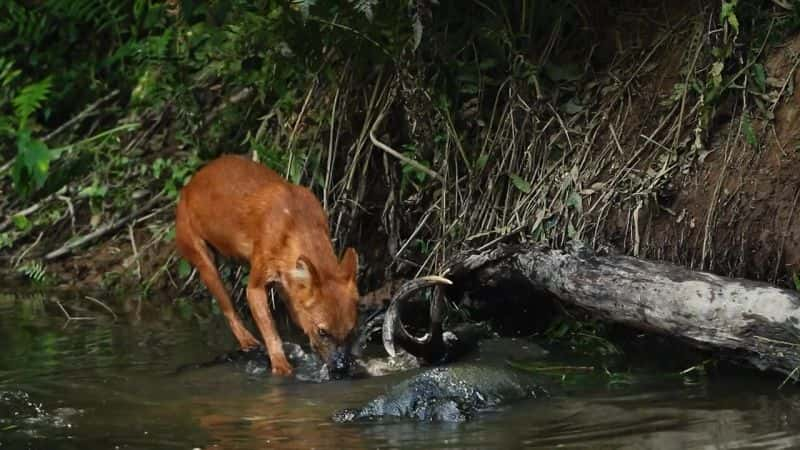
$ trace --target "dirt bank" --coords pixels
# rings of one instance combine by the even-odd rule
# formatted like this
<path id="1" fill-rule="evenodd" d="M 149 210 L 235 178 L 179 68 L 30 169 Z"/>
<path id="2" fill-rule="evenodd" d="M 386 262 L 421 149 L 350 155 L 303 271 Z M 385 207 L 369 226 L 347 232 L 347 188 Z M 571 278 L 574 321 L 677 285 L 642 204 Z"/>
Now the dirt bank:
<path id="1" fill-rule="evenodd" d="M 800 192 L 800 130 L 797 126 L 800 92 L 793 90 L 800 78 L 796 69 L 800 47 L 800 36 L 793 36 L 775 48 L 765 59 L 765 66 L 772 88 L 761 104 L 744 104 L 743 97 L 725 102 L 716 112 L 716 123 L 709 136 L 708 149 L 672 175 L 655 194 L 655 201 L 641 203 L 643 208 L 621 211 L 605 229 L 605 237 L 624 251 L 648 258 L 671 261 L 696 269 L 709 270 L 718 274 L 764 280 L 791 286 L 791 278 L 800 268 L 800 233 L 797 203 Z M 743 107 L 750 118 L 753 134 L 749 139 L 742 118 Z M 671 61 L 660 62 L 661 70 L 670 71 Z M 668 89 L 656 89 L 656 93 L 662 98 L 670 93 Z"/>

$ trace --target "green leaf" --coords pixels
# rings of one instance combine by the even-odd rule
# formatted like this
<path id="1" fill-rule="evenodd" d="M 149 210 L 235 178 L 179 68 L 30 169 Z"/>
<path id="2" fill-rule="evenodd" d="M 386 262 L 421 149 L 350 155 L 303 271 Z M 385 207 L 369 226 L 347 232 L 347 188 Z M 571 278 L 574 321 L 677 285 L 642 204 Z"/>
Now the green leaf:
<path id="1" fill-rule="evenodd" d="M 42 187 L 47 178 L 52 155 L 47 146 L 40 140 L 32 138 L 28 130 L 21 130 L 17 136 L 17 157 L 12 172 L 12 181 L 16 190 L 22 195 L 27 195 Z"/>
<path id="2" fill-rule="evenodd" d="M 526 194 L 530 194 L 532 187 L 529 182 L 526 181 L 517 175 L 513 173 L 509 173 L 508 175 L 512 183 L 517 189 Z"/>
<path id="3" fill-rule="evenodd" d="M 577 230 L 576 230 L 571 222 L 568 222 L 567 227 L 567 237 L 570 239 L 574 238 L 577 233 Z"/>
<path id="4" fill-rule="evenodd" d="M 721 23 L 727 21 L 729 25 L 733 28 L 735 34 L 738 34 L 739 30 L 739 22 L 737 17 L 735 13 L 735 8 L 738 0 L 731 0 L 730 2 L 724 1 L 721 6 L 720 19 Z"/>
<path id="5" fill-rule="evenodd" d="M 407 163 L 403 162 L 402 164 L 401 171 L 404 179 L 412 179 L 419 183 L 423 183 L 427 178 L 427 174 L 418 168 Z M 410 159 L 415 160 L 421 165 L 427 168 L 430 166 L 425 160 L 417 160 L 414 151 L 406 151 L 402 154 Z M 406 146 L 406 148 L 414 148 L 410 146 Z"/>
<path id="6" fill-rule="evenodd" d="M 755 63 L 752 68 L 752 76 L 753 80 L 757 87 L 758 87 L 759 91 L 764 92 L 766 88 L 766 72 L 764 66 L 759 63 Z"/>
<path id="7" fill-rule="evenodd" d="M 107 186 L 103 185 L 99 185 L 96 181 L 93 184 L 82 189 L 79 193 L 79 197 L 102 198 L 107 194 Z"/>
<path id="8" fill-rule="evenodd" d="M 800 275 L 797 273 L 799 272 L 794 272 L 792 276 L 792 279 L 794 284 L 795 290 L 800 291 Z"/>
<path id="9" fill-rule="evenodd" d="M 724 62 L 718 61 L 712 64 L 710 72 L 712 84 L 713 87 L 718 87 L 722 85 L 722 72 L 724 68 Z"/>
<path id="10" fill-rule="evenodd" d="M 152 168 L 153 174 L 156 179 L 160 178 L 162 173 L 169 165 L 171 162 L 160 157 L 152 163 Z"/>
<path id="11" fill-rule="evenodd" d="M 577 192 L 572 192 L 568 197 L 566 201 L 566 206 L 574 208 L 579 214 L 582 213 L 582 199 L 581 195 Z"/>
<path id="12" fill-rule="evenodd" d="M 488 153 L 482 153 L 478 158 L 475 164 L 475 168 L 479 171 L 483 169 L 486 165 L 488 161 L 489 156 Z"/>
<path id="13" fill-rule="evenodd" d="M 164 240 L 168 242 L 174 241 L 175 237 L 175 229 L 174 227 L 170 227 L 166 233 L 164 237 Z"/>
<path id="14" fill-rule="evenodd" d="M 751 147 L 756 147 L 758 144 L 757 138 L 749 118 L 749 115 L 746 113 L 742 115 L 742 130 L 745 137 L 746 141 Z"/>
<path id="15" fill-rule="evenodd" d="M 10 248 L 14 241 L 14 240 L 9 232 L 3 232 L 5 233 L 0 233 L 0 249 L 6 248 Z"/>
<path id="16" fill-rule="evenodd" d="M 178 273 L 179 277 L 184 278 L 188 278 L 192 271 L 192 268 L 190 264 L 185 260 L 181 259 L 179 262 L 178 267 Z"/>
<path id="17" fill-rule="evenodd" d="M 14 65 L 12 59 L 7 59 L 0 57 L 0 86 L 3 87 L 7 86 L 16 78 L 21 74 L 21 70 L 17 69 L 14 69 Z"/>
<path id="18" fill-rule="evenodd" d="M 739 31 L 739 24 L 737 16 L 734 14 L 730 14 L 732 15 L 728 16 L 728 21 L 734 30 L 737 35 Z"/>
<path id="19" fill-rule="evenodd" d="M 16 215 L 11 218 L 16 228 L 21 231 L 26 231 L 30 229 L 32 225 L 26 216 L 22 215 Z"/>

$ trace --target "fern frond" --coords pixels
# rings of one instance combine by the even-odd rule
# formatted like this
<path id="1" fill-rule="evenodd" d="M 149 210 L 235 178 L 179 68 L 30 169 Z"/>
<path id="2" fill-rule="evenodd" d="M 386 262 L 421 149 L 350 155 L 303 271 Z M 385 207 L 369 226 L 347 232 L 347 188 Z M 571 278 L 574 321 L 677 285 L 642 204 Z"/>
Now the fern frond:
<path id="1" fill-rule="evenodd" d="M 14 62 L 10 59 L 0 57 L 0 87 L 5 87 L 9 85 L 16 77 L 20 75 L 21 71 L 14 68 Z"/>
<path id="2" fill-rule="evenodd" d="M 52 79 L 48 77 L 41 81 L 25 86 L 12 101 L 17 119 L 19 123 L 20 128 L 24 128 L 27 119 L 42 106 L 43 102 L 48 98 L 52 84 Z"/>
<path id="3" fill-rule="evenodd" d="M 128 9 L 130 9 L 128 2 L 115 0 L 48 0 L 44 7 L 53 15 L 64 21 L 91 24 L 98 32 L 110 26 L 116 26 L 128 19 Z"/>
<path id="4" fill-rule="evenodd" d="M 14 41 L 39 42 L 45 36 L 45 32 L 48 24 L 45 16 L 34 9 L 28 9 L 14 2 L 0 2 L 4 3 L 0 9 L 0 33 L 16 36 Z"/>
<path id="5" fill-rule="evenodd" d="M 17 270 L 18 272 L 24 275 L 32 281 L 37 283 L 41 283 L 46 279 L 47 275 L 47 271 L 45 267 L 42 262 L 37 260 L 38 261 L 30 261 L 21 266 Z"/>

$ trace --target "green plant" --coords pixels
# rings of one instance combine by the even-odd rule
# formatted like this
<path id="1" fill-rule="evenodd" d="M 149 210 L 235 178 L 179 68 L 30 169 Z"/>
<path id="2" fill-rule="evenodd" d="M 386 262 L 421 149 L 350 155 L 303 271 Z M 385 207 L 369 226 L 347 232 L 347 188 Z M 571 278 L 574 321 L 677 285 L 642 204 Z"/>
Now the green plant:
<path id="1" fill-rule="evenodd" d="M 198 169 L 200 162 L 193 154 L 187 160 L 178 161 L 161 158 L 157 158 L 152 164 L 151 169 L 154 177 L 158 179 L 163 179 L 165 192 L 170 198 L 176 198 L 181 188 L 188 182 L 189 177 Z"/>
<path id="2" fill-rule="evenodd" d="M 605 331 L 605 327 L 601 322 L 589 321 L 585 322 L 576 320 L 568 317 L 564 317 L 553 322 L 544 334 L 549 340 L 565 343 L 582 353 L 602 355 L 606 356 L 611 355 L 618 355 L 622 353 L 620 349 L 610 341 L 604 337 Z"/>
<path id="3" fill-rule="evenodd" d="M 11 97 L 12 112 L 0 115 L 0 133 L 15 139 L 17 152 L 11 174 L 15 190 L 22 196 L 27 196 L 43 186 L 47 178 L 51 161 L 58 157 L 58 152 L 51 152 L 43 141 L 32 136 L 33 125 L 29 122 L 32 115 L 41 109 L 50 95 L 53 80 L 49 77 L 23 87 L 16 93 L 9 86 L 19 75 L 21 71 L 13 69 L 13 62 L 0 60 L 0 88 L 6 91 L 4 97 Z"/>
<path id="4" fill-rule="evenodd" d="M 0 250 L 11 246 L 13 242 L 13 238 L 9 232 L 3 232 L 1 233 L 0 234 Z"/>
<path id="5" fill-rule="evenodd" d="M 401 164 L 401 169 L 400 190 L 401 196 L 405 196 L 409 192 L 409 187 L 414 187 L 413 192 L 415 193 L 419 191 L 429 176 L 422 170 L 409 163 L 403 162 Z M 413 145 L 406 145 L 405 150 L 402 154 L 410 160 L 415 161 L 428 169 L 431 165 L 425 161 L 419 161 Z"/>
<path id="6" fill-rule="evenodd" d="M 22 274 L 35 283 L 40 284 L 46 283 L 48 279 L 47 270 L 41 261 L 33 260 L 25 263 L 17 268 L 17 272 Z"/>
<path id="7" fill-rule="evenodd" d="M 49 173 L 51 161 L 58 155 L 51 152 L 42 141 L 32 137 L 29 130 L 20 130 L 17 136 L 17 155 L 11 172 L 14 187 L 21 196 L 26 197 L 43 186 Z"/>

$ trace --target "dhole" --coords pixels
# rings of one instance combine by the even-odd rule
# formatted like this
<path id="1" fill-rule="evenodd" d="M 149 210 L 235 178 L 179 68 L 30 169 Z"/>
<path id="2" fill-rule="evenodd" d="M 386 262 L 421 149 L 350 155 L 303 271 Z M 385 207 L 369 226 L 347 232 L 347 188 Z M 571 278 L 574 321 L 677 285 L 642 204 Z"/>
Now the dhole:
<path id="1" fill-rule="evenodd" d="M 250 271 L 246 293 L 249 306 L 268 352 L 273 374 L 291 375 L 292 369 L 284 354 L 267 301 L 266 284 L 276 283 L 292 319 L 309 337 L 312 348 L 325 359 L 332 373 L 339 374 L 347 370 L 350 361 L 349 346 L 357 318 L 358 293 L 356 284 L 357 254 L 352 248 L 347 248 L 340 262 L 336 257 L 330 240 L 326 215 L 317 199 L 308 189 L 288 182 L 266 167 L 238 156 L 227 155 L 214 160 L 198 171 L 180 193 L 176 215 L 176 242 L 179 253 L 197 269 L 202 280 L 217 301 L 241 347 L 247 350 L 260 344 L 246 328 L 236 313 L 217 271 L 209 247 L 228 257 L 249 261 Z"/>

